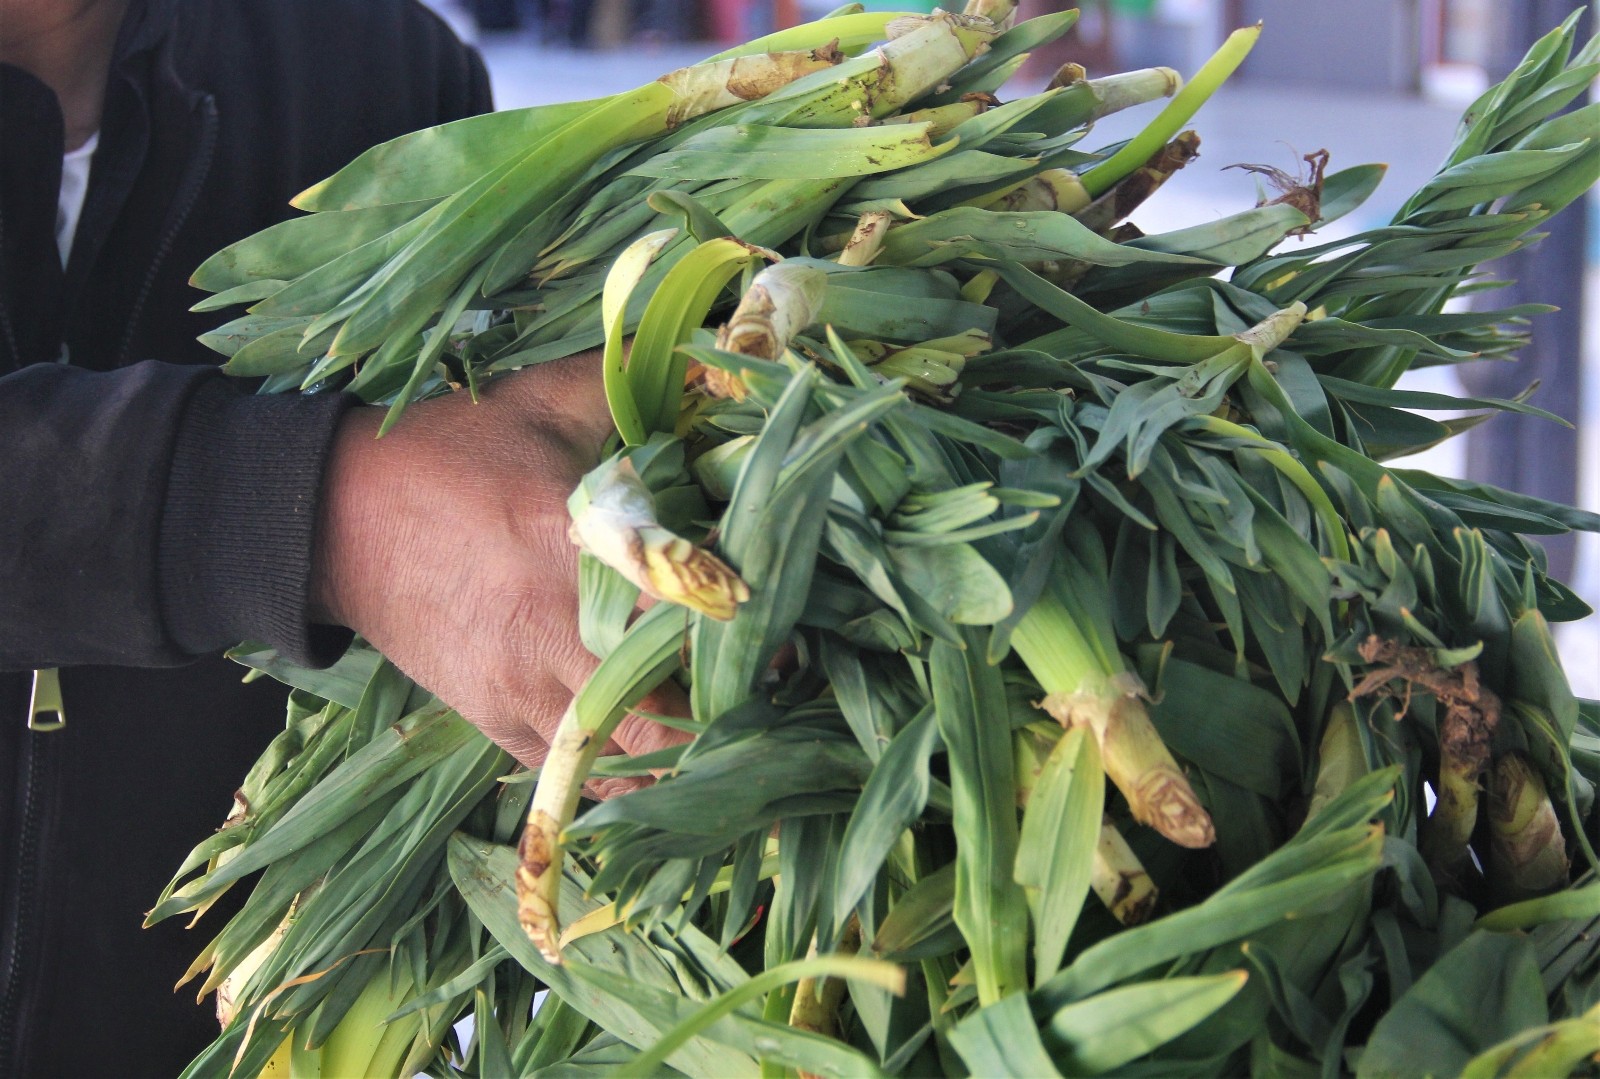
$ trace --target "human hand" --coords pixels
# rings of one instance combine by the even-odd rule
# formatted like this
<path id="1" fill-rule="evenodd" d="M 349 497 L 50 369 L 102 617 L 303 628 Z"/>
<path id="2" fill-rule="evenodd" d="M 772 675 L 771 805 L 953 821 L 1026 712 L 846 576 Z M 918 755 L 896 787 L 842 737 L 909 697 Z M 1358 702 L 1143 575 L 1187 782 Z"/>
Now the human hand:
<path id="1" fill-rule="evenodd" d="M 356 630 L 416 681 L 428 688 L 525 764 L 538 764 L 570 699 L 597 664 L 578 634 L 577 552 L 568 538 L 567 496 L 598 459 L 611 428 L 597 351 L 500 377 L 485 388 L 476 404 L 464 393 L 414 404 L 387 435 L 375 438 L 383 409 L 353 409 L 341 424 L 324 485 L 312 590 L 313 605 L 327 620 Z M 617 748 L 636 755 L 685 741 L 685 735 L 636 716 L 628 716 L 611 736 Z M 684 712 L 681 695 L 669 684 L 640 707 L 658 713 Z M 590 789 L 603 796 L 637 785 L 635 780 L 597 780 Z"/>

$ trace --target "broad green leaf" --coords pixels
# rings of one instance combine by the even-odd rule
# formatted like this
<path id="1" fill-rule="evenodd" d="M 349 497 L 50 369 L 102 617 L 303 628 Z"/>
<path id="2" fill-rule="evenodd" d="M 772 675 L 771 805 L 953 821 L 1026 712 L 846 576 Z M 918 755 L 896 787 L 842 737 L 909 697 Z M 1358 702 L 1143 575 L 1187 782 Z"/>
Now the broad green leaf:
<path id="1" fill-rule="evenodd" d="M 990 183 L 1010 179 L 1019 179 L 1039 166 L 1037 159 L 1021 159 L 969 149 L 963 149 L 900 173 L 866 180 L 852 187 L 849 197 L 853 204 L 842 209 L 853 211 L 862 203 L 883 200 L 910 200 L 947 191 L 953 187 Z"/>
<path id="2" fill-rule="evenodd" d="M 935 546 L 910 546 L 891 544 L 888 549 L 895 568 L 917 594 L 943 616 L 958 625 L 991 625 L 1005 618 L 1012 610 L 1011 596 L 1003 576 L 973 547 L 965 542 Z"/>
<path id="3" fill-rule="evenodd" d="M 1358 1061 L 1358 1079 L 1381 1079 L 1429 1074 L 1457 1076 L 1473 1057 L 1528 1028 L 1548 1022 L 1543 985 L 1530 942 L 1524 937 L 1479 930 L 1444 955 L 1381 1017 Z"/>
<path id="4" fill-rule="evenodd" d="M 1548 923 L 1572 920 L 1586 920 L 1600 917 L 1600 881 L 1565 889 L 1551 894 L 1506 905 L 1483 915 L 1475 924 L 1475 928 L 1499 932 L 1526 930 Z"/>
<path id="5" fill-rule="evenodd" d="M 1018 846 L 1014 768 L 1009 724 L 993 721 L 1007 711 L 1001 674 L 986 662 L 987 633 L 965 628 L 963 649 L 938 640 L 932 644 L 930 671 L 939 730 L 947 750 L 954 803 L 953 823 L 958 839 L 954 918 L 972 951 L 980 999 L 985 1005 L 1025 988 L 1027 906 L 1023 890 L 1012 878 Z"/>
<path id="6" fill-rule="evenodd" d="M 1110 990 L 1057 1010 L 1049 1019 L 1048 1030 L 1052 1041 L 1066 1047 L 1067 1052 L 1061 1064 L 1068 1075 L 1110 1073 L 1187 1031 L 1232 999 L 1247 982 L 1246 972 L 1238 970 L 1210 976 L 1169 978 Z"/>
<path id="7" fill-rule="evenodd" d="M 217 293 L 266 280 L 290 281 L 311 272 L 332 259 L 387 234 L 418 217 L 432 205 L 431 200 L 400 206 L 388 206 L 294 217 L 240 240 L 207 259 L 189 279 L 195 287 Z"/>
<path id="8" fill-rule="evenodd" d="M 205 346 L 223 355 L 231 357 L 259 342 L 267 340 L 283 332 L 294 330 L 297 348 L 300 334 L 311 321 L 310 317 L 255 315 L 245 315 L 197 338 Z M 309 358 L 301 356 L 302 363 L 309 362 Z"/>
<path id="9" fill-rule="evenodd" d="M 1090 886 L 1104 805 L 1104 776 L 1096 740 L 1078 727 L 1059 740 L 1044 764 L 1024 812 L 1013 876 L 1026 893 L 1034 927 L 1035 985 L 1048 981 L 1058 970 Z"/>
<path id="10" fill-rule="evenodd" d="M 835 881 L 832 907 L 835 934 L 840 933 L 901 835 L 918 819 L 927 803 L 929 787 L 929 759 L 938 743 L 938 728 L 932 708 L 926 708 L 895 736 L 876 762 L 846 827 L 838 856 L 839 870 Z"/>
<path id="11" fill-rule="evenodd" d="M 1224 675 L 1175 657 L 1162 668 L 1162 696 L 1149 707 L 1151 719 L 1171 749 L 1199 767 L 1268 798 L 1278 799 L 1299 776 L 1301 751 L 1291 714 L 1280 696 L 1244 680 Z"/>
<path id="12" fill-rule="evenodd" d="M 708 128 L 672 149 L 655 155 L 631 170 L 631 174 L 671 179 L 717 179 L 734 175 L 746 178 L 824 178 L 860 176 L 912 167 L 939 157 L 955 147 L 954 139 L 934 147 L 929 136 L 929 124 L 907 124 L 841 129 L 780 128 L 753 124 L 739 124 Z"/>
<path id="13" fill-rule="evenodd" d="M 897 993 L 904 993 L 904 973 L 900 968 L 879 961 L 851 956 L 819 956 L 789 963 L 763 971 L 699 1010 L 665 1035 L 655 1046 L 619 1071 L 618 1075 L 627 1079 L 647 1079 L 676 1049 L 723 1017 L 782 985 L 808 978 L 833 978 L 862 980 Z M 826 1075 L 838 1074 L 827 1056 L 816 1052 L 816 1059 L 809 1053 L 795 1063 L 804 1070 Z M 867 1060 L 859 1057 L 849 1061 L 851 1074 L 872 1075 L 877 1073 Z"/>
<path id="14" fill-rule="evenodd" d="M 1208 263 L 1190 256 L 1143 251 L 1107 240 L 1067 215 L 1052 211 L 1001 212 L 959 206 L 891 230 L 885 238 L 880 259 L 885 265 L 931 267 L 960 258 L 978 257 L 1021 263 L 1068 259 L 1109 267 L 1143 263 L 1210 268 Z"/>
<path id="15" fill-rule="evenodd" d="M 1041 1042 L 1039 1029 L 1024 995 L 1016 994 L 979 1009 L 956 1025 L 949 1033 L 950 1043 L 960 1055 L 972 1075 L 993 1079 L 1012 1077 L 1019 1079 L 1059 1079 L 1061 1073 Z"/>
<path id="16" fill-rule="evenodd" d="M 989 333 L 995 325 L 996 311 L 991 307 L 962 300 L 953 282 L 938 275 L 896 267 L 871 267 L 851 272 L 831 272 L 823 305 L 817 317 L 817 325 L 830 326 L 846 339 L 863 338 L 893 342 L 915 342 L 959 334 L 974 329 Z"/>
<path id="17" fill-rule="evenodd" d="M 604 98 L 586 101 L 564 102 L 470 117 L 403 135 L 371 148 L 330 177 L 310 187 L 292 200 L 298 208 L 316 211 L 348 211 L 358 207 L 381 207 L 449 196 L 604 103 Z"/>

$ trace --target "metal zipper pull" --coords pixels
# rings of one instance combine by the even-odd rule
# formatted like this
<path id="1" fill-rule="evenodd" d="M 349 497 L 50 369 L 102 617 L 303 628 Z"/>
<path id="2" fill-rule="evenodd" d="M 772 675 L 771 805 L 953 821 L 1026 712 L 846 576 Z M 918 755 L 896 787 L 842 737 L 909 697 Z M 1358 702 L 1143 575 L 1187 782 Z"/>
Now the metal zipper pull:
<path id="1" fill-rule="evenodd" d="M 28 729 L 35 731 L 51 731 L 61 729 L 66 724 L 59 674 L 56 668 L 34 670 L 31 698 L 27 718 Z"/>

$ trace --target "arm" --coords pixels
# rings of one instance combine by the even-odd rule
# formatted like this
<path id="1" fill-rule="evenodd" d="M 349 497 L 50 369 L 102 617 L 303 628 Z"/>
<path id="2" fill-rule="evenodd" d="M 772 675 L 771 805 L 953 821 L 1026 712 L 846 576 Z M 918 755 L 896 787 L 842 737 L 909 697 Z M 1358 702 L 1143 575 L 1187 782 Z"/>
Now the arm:
<path id="1" fill-rule="evenodd" d="M 176 664 L 250 636 L 262 638 L 299 660 L 328 662 L 342 645 L 340 635 L 312 628 L 304 614 L 318 483 L 344 403 L 339 397 L 247 397 L 213 369 L 146 363 L 102 374 L 54 365 L 33 365 L 0 380 L 0 669 L 97 663 L 148 666 Z"/>
<path id="2" fill-rule="evenodd" d="M 420 403 L 382 440 L 374 438 L 382 413 L 334 395 L 247 397 L 214 370 L 149 363 L 104 375 L 41 364 L 0 380 L 0 476 L 0 669 L 94 663 L 147 666 L 178 663 L 247 638 L 263 639 L 299 663 L 331 663 L 354 629 L 523 761 L 536 762 L 571 696 L 595 666 L 577 632 L 576 554 L 567 537 L 566 499 L 611 430 L 595 353 L 590 353 L 495 380 L 477 405 L 462 393 Z M 613 737 L 618 746 L 637 754 L 680 740 L 665 728 L 631 716 Z M 668 689 L 647 711 L 682 710 Z"/>

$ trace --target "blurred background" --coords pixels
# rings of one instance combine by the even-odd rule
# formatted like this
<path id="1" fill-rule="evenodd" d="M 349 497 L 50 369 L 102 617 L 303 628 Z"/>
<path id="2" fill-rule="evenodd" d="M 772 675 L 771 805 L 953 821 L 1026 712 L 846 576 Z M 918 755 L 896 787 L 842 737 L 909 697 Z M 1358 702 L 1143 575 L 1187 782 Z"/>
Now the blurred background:
<path id="1" fill-rule="evenodd" d="M 1097 75 L 1159 64 L 1191 74 L 1234 28 L 1261 21 L 1264 36 L 1243 68 L 1199 113 L 1193 125 L 1202 138 L 1201 157 L 1141 208 L 1134 221 L 1147 232 L 1165 231 L 1237 212 L 1257 201 L 1256 181 L 1230 164 L 1259 162 L 1295 174 L 1303 155 L 1326 148 L 1332 170 L 1370 161 L 1389 165 L 1386 181 L 1362 209 L 1318 234 L 1324 239 L 1382 225 L 1446 155 L 1463 108 L 1514 66 L 1531 43 L 1581 6 L 1569 0 L 1085 0 L 1021 0 L 1024 17 L 1078 5 L 1082 14 L 1072 33 L 1035 56 L 1001 96 L 1016 97 L 1040 89 L 1059 64 L 1073 60 Z M 1493 273 L 1518 284 L 1489 295 L 1495 307 L 1536 300 L 1562 309 L 1535 322 L 1534 341 L 1515 364 L 1482 363 L 1414 371 L 1403 384 L 1416 389 L 1510 397 L 1539 382 L 1533 402 L 1573 422 L 1575 430 L 1531 418 L 1504 416 L 1403 463 L 1600 510 L 1600 217 L 1594 194 L 1554 220 L 1544 243 L 1496 263 Z M 836 0 L 427 0 L 485 55 L 500 109 L 613 94 L 741 41 L 827 13 Z M 1554 536 L 1546 545 L 1555 574 L 1600 608 L 1600 535 Z M 1600 616 L 1557 629 L 1575 691 L 1600 699 Z M 1124 139 L 1152 116 L 1154 106 L 1109 117 L 1086 139 L 1087 149 Z M 931 11 L 935 0 L 862 0 L 869 9 Z"/>

